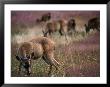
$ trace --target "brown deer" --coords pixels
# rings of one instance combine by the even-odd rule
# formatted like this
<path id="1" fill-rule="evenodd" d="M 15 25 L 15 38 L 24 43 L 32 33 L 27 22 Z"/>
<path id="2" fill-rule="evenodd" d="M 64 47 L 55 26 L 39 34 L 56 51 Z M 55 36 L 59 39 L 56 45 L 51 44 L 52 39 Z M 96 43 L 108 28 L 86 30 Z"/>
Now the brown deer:
<path id="1" fill-rule="evenodd" d="M 71 19 L 67 21 L 63 19 L 62 19 L 55 21 L 48 22 L 46 25 L 46 28 L 42 30 L 42 31 L 44 35 L 44 37 L 47 37 L 49 34 L 49 36 L 53 34 L 55 32 L 59 32 L 59 33 L 62 37 L 64 35 L 67 42 L 68 42 L 67 38 L 67 34 L 72 34 L 75 30 L 76 25 L 75 20 L 76 19 L 71 18 Z"/>
<path id="2" fill-rule="evenodd" d="M 75 19 L 71 18 L 68 22 L 67 27 L 68 25 L 68 34 L 71 35 L 72 35 L 73 31 L 74 33 L 75 31 L 76 24 Z"/>
<path id="3" fill-rule="evenodd" d="M 95 30 L 100 31 L 100 18 L 96 17 L 94 18 L 93 18 L 88 21 L 88 25 L 85 24 L 86 33 L 87 33 L 91 30 L 89 29 L 94 29 L 92 30 L 97 29 Z"/>
<path id="4" fill-rule="evenodd" d="M 49 21 L 51 18 L 51 13 L 48 12 L 48 13 L 41 15 L 43 16 L 39 19 L 36 19 L 36 23 L 45 22 Z"/>
<path id="5" fill-rule="evenodd" d="M 51 21 L 46 24 L 46 28 L 42 30 L 44 37 L 47 37 L 49 35 L 50 36 L 55 32 L 59 32 L 59 33 L 62 37 L 64 34 L 66 41 L 67 39 L 67 21 L 66 21 L 62 19 L 63 20 Z"/>
<path id="6" fill-rule="evenodd" d="M 55 70 L 58 70 L 58 66 L 61 65 L 55 60 L 54 56 L 55 46 L 54 40 L 53 42 L 51 39 L 44 37 L 37 37 L 37 38 L 30 40 L 32 41 L 22 43 L 19 48 L 18 50 L 18 54 L 17 54 L 16 58 L 20 63 L 19 68 L 19 72 L 21 72 L 21 68 L 22 66 L 24 67 L 26 72 L 28 76 L 31 74 L 31 64 L 32 66 L 31 61 L 33 60 L 37 60 L 38 58 L 42 58 L 50 67 L 50 69 L 48 73 L 48 75 L 51 75 L 52 70 L 52 66 L 53 66 L 57 69 Z"/>

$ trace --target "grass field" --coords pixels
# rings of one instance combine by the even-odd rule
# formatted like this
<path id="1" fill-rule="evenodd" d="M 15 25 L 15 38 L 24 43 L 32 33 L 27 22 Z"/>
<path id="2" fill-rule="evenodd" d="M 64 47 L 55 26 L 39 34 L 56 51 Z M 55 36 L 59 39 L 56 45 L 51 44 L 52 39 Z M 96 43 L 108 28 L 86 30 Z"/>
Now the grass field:
<path id="1" fill-rule="evenodd" d="M 66 41 L 64 36 L 60 36 L 57 32 L 52 35 L 51 39 L 56 42 L 55 54 L 55 58 L 62 66 L 58 67 L 60 71 L 56 72 L 54 66 L 53 69 L 52 75 L 58 77 L 63 77 L 61 76 L 68 77 L 99 77 L 100 75 L 100 32 L 94 30 L 89 32 L 91 33 L 87 34 L 86 35 L 83 25 L 88 21 L 83 18 L 82 20 L 76 18 L 77 20 L 77 28 L 76 26 L 77 32 L 72 35 L 73 36 L 68 36 L 68 42 Z M 20 43 L 28 41 L 35 37 L 42 36 L 43 36 L 42 31 L 42 27 L 37 25 L 32 25 L 31 27 L 21 26 L 17 25 L 19 26 L 13 26 L 11 29 L 11 76 L 14 77 L 20 77 L 25 75 L 23 73 L 18 75 L 18 69 L 19 63 L 16 59 L 15 56 L 17 53 L 17 48 L 18 48 Z M 33 60 L 32 63 L 32 72 L 31 77 L 46 77 L 48 76 L 47 72 L 48 73 L 49 68 L 47 64 L 40 58 L 37 60 Z"/>

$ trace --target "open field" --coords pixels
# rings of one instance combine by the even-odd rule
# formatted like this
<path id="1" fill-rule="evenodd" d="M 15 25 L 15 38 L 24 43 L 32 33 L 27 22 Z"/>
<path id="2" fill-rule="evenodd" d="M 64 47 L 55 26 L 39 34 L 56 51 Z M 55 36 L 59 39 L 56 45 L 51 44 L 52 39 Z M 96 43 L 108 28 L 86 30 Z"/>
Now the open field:
<path id="1" fill-rule="evenodd" d="M 64 36 L 60 36 L 58 32 L 54 33 L 54 35 L 52 35 L 51 39 L 55 41 L 56 45 L 55 52 L 55 58 L 62 66 L 58 67 L 60 71 L 56 72 L 55 71 L 54 67 L 53 70 L 53 76 L 60 77 L 64 76 L 65 77 L 99 77 L 100 75 L 100 32 L 99 32 L 95 30 L 93 32 L 92 29 L 88 35 L 87 33 L 86 35 L 85 30 L 83 25 L 88 22 L 87 21 L 86 16 L 78 17 L 80 16 L 75 16 L 75 18 L 77 23 L 76 30 L 78 31 L 71 36 L 68 36 L 68 44 Z M 18 77 L 23 76 L 23 74 L 21 75 L 18 74 L 18 69 L 19 63 L 16 59 L 15 56 L 17 53 L 17 48 L 18 48 L 20 43 L 28 41 L 38 36 L 43 36 L 42 32 L 42 28 L 44 27 L 37 25 L 32 25 L 31 27 L 27 26 L 22 26 L 16 25 L 18 26 L 13 25 L 11 31 L 12 35 L 11 36 L 11 76 L 14 77 Z M 32 72 L 31 76 L 34 77 L 45 77 L 49 76 L 47 75 L 49 68 L 47 64 L 40 58 L 37 60 L 33 60 L 32 63 Z M 87 16 L 90 17 L 92 16 Z M 13 20 L 15 20 L 14 18 Z"/>

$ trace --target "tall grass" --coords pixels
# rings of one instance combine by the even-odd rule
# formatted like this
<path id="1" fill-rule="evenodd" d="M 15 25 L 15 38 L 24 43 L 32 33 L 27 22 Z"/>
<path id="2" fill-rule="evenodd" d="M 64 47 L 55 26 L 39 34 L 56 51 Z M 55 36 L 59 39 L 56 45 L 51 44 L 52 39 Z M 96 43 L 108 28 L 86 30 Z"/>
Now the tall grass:
<path id="1" fill-rule="evenodd" d="M 87 35 L 83 32 L 79 32 L 72 35 L 73 36 L 68 36 L 68 40 L 69 42 L 67 43 L 64 36 L 60 36 L 59 33 L 56 33 L 50 38 L 54 40 L 56 44 L 55 55 L 55 59 L 60 62 L 60 64 L 63 66 L 59 67 L 60 72 L 59 70 L 57 73 L 53 67 L 53 75 L 59 77 L 65 76 L 66 77 L 71 77 L 78 76 L 76 77 L 87 76 L 100 76 L 100 47 L 99 43 L 100 41 L 100 37 L 99 39 L 100 34 L 96 31 L 97 32 L 91 32 L 91 33 Z M 20 76 L 25 76 L 19 74 L 18 71 L 19 62 L 15 59 L 15 55 L 17 54 L 17 48 L 18 48 L 20 43 L 31 40 L 31 39 L 36 37 L 38 36 L 42 36 L 42 33 L 40 28 L 36 26 L 35 26 L 31 28 L 27 28 L 18 33 L 14 35 L 12 35 L 11 48 L 12 48 L 11 57 L 11 76 L 15 76 L 13 77 Z M 32 75 L 30 76 L 39 77 L 46 77 L 48 76 L 47 72 L 48 73 L 49 68 L 47 64 L 40 58 L 37 60 L 33 60 L 32 63 Z M 25 32 L 22 32 L 23 31 Z"/>
<path id="2" fill-rule="evenodd" d="M 55 41 L 56 45 L 55 52 L 55 58 L 61 65 L 59 68 L 60 71 L 56 72 L 54 66 L 53 69 L 53 73 L 52 71 L 53 76 L 60 77 L 64 76 L 67 77 L 99 77 L 100 75 L 100 33 L 96 31 L 90 31 L 89 35 L 88 33 L 87 35 L 85 32 L 84 24 L 87 24 L 87 22 L 90 18 L 98 16 L 100 16 L 100 12 L 98 11 L 72 11 L 68 12 L 64 11 L 51 11 L 52 16 L 52 20 L 56 20 L 61 18 L 68 19 L 71 17 L 73 17 L 76 21 L 76 32 L 71 36 L 67 35 L 68 42 L 66 41 L 64 36 L 60 36 L 58 32 L 54 33 L 51 37 L 47 37 Z M 24 72 L 23 71 L 20 75 L 18 72 L 19 65 L 19 61 L 16 60 L 15 55 L 17 55 L 17 50 L 19 46 L 22 42 L 26 42 L 29 41 L 34 38 L 39 36 L 43 36 L 42 31 L 43 27 L 44 28 L 46 27 L 42 24 L 43 25 L 36 25 L 36 19 L 41 17 L 42 15 L 43 14 L 48 12 L 42 11 L 12 11 L 12 15 L 11 20 L 12 18 L 11 25 L 11 76 L 14 77 L 20 77 L 24 76 Z M 47 64 L 42 60 L 42 58 L 37 59 L 39 60 L 33 60 L 32 63 L 32 72 L 31 77 L 47 77 L 49 68 Z"/>

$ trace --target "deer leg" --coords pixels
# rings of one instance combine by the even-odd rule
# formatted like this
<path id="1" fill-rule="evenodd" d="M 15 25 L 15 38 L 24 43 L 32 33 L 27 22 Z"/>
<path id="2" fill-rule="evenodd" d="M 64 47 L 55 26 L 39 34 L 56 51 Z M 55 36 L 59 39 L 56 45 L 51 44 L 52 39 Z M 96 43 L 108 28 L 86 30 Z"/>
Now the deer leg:
<path id="1" fill-rule="evenodd" d="M 31 72 L 31 66 L 25 68 L 26 72 L 26 75 L 24 76 L 30 76 Z"/>
<path id="2" fill-rule="evenodd" d="M 51 65 L 49 60 L 46 58 L 48 57 L 42 56 L 43 60 L 49 65 L 50 65 L 48 75 L 49 77 L 52 71 L 52 65 Z"/>
<path id="3" fill-rule="evenodd" d="M 18 71 L 18 74 L 21 74 L 21 71 L 22 63 L 20 63 Z"/>
<path id="4" fill-rule="evenodd" d="M 30 59 L 29 58 L 28 63 L 29 63 L 28 72 L 29 76 L 31 73 L 31 59 Z M 31 55 L 30 57 L 31 58 Z"/>
<path id="5" fill-rule="evenodd" d="M 27 75 L 30 76 L 31 72 L 31 59 L 30 59 L 26 62 L 26 66 L 25 67 Z"/>
<path id="6" fill-rule="evenodd" d="M 51 76 L 52 69 L 52 65 L 50 65 L 49 69 L 48 76 Z"/>
<path id="7" fill-rule="evenodd" d="M 60 28 L 59 32 L 61 36 L 63 35 L 62 30 Z"/>
<path id="8" fill-rule="evenodd" d="M 27 75 L 30 76 L 31 72 L 31 70 L 29 66 L 26 70 L 27 70 Z"/>
<path id="9" fill-rule="evenodd" d="M 52 67 L 53 65 L 56 69 L 57 71 L 58 69 L 56 65 L 60 65 L 59 64 L 54 58 L 50 58 L 50 56 L 48 55 L 42 57 L 45 62 L 49 65 L 50 65 L 50 69 L 48 73 L 49 77 L 52 72 Z"/>
<path id="10" fill-rule="evenodd" d="M 47 31 L 44 35 L 44 37 L 47 37 L 48 33 Z"/>
<path id="11" fill-rule="evenodd" d="M 51 37 L 52 36 L 52 32 L 49 32 L 49 36 Z"/>
<path id="12" fill-rule="evenodd" d="M 49 31 L 49 36 L 52 37 L 54 32 L 50 30 Z"/>
<path id="13" fill-rule="evenodd" d="M 65 39 L 67 42 L 68 44 L 68 41 L 66 33 L 65 34 Z"/>
<path id="14" fill-rule="evenodd" d="M 47 37 L 47 35 L 49 32 L 49 30 L 43 31 L 45 30 L 42 30 L 44 37 Z"/>

